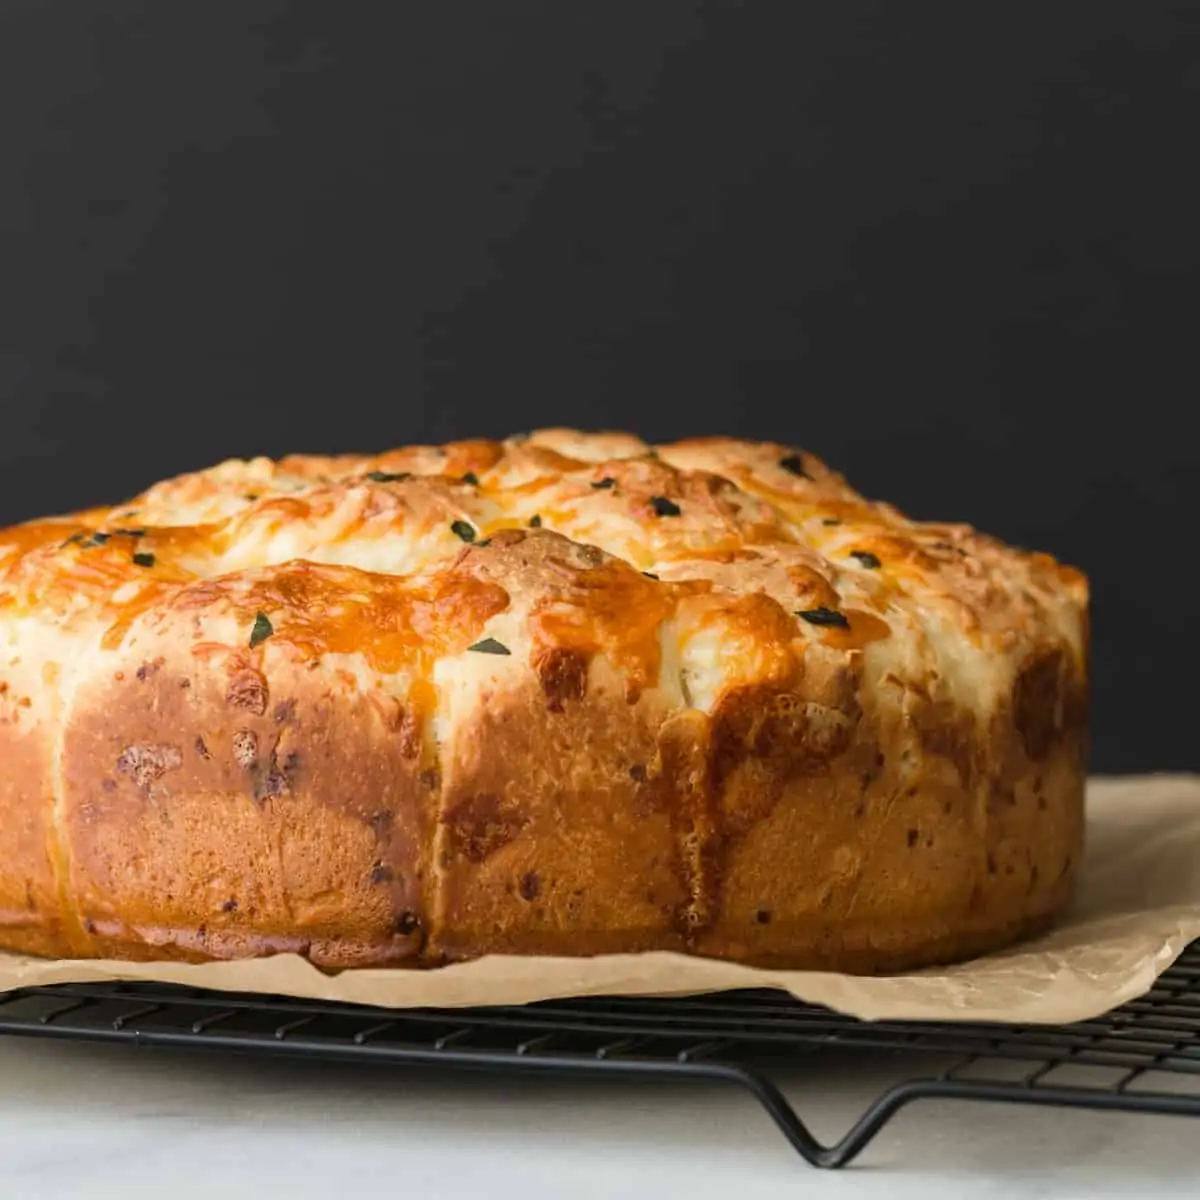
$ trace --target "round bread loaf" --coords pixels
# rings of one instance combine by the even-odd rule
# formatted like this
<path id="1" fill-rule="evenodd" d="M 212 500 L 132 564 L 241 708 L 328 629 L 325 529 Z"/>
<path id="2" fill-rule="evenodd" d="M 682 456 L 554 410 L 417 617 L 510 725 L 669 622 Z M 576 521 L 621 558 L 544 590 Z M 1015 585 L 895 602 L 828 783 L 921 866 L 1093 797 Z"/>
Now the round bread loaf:
<path id="1" fill-rule="evenodd" d="M 358 456 L 239 460 L 160 483 L 129 502 L 0 531 L 0 946 L 39 955 L 194 960 L 296 952 L 322 967 L 432 965 L 487 954 L 579 955 L 669 949 L 765 965 L 878 972 L 948 961 L 1002 946 L 1046 925 L 1069 899 L 1081 848 L 1088 691 L 1086 578 L 1043 554 L 1019 552 L 961 525 L 918 523 L 860 496 L 813 455 L 786 446 L 712 438 L 651 447 L 629 434 L 555 431 Z"/>

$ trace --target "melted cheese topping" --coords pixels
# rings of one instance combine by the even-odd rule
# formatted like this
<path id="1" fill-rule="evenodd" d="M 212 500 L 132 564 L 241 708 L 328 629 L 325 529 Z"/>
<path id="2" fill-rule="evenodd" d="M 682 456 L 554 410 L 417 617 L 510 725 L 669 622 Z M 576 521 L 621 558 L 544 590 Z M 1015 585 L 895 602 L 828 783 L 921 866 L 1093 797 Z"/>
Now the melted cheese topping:
<path id="1" fill-rule="evenodd" d="M 1023 661 L 1048 647 L 1062 651 L 1081 676 L 1086 674 L 1087 580 L 1045 555 L 1018 552 L 964 526 L 913 522 L 890 506 L 869 502 L 814 456 L 781 445 L 712 438 L 651 447 L 632 435 L 554 429 L 500 442 L 474 441 L 397 449 L 383 455 L 236 460 L 157 484 L 126 504 L 20 525 L 0 532 L 0 661 L 14 666 L 24 653 L 62 666 L 120 648 L 136 629 L 185 612 L 213 616 L 193 653 L 216 642 L 246 649 L 260 613 L 272 632 L 254 653 L 336 661 L 357 677 L 367 672 L 433 687 L 457 661 L 493 676 L 551 651 L 604 659 L 622 677 L 631 696 L 658 687 L 666 703 L 712 711 L 728 688 L 757 683 L 786 687 L 832 663 L 854 662 L 866 687 L 910 689 L 987 714 L 1007 697 Z M 499 639 L 513 661 L 464 652 L 484 635 Z"/>

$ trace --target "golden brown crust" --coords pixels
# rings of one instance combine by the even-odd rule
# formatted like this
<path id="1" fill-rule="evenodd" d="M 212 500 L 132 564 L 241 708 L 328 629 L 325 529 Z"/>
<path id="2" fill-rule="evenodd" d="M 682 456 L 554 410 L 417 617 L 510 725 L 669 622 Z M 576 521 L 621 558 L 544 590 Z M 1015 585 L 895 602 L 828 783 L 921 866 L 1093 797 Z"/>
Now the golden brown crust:
<path id="1" fill-rule="evenodd" d="M 1087 717 L 1087 582 L 1078 572 L 957 525 L 920 524 L 863 497 L 808 452 L 712 437 L 651 448 L 633 436 L 557 429 L 499 442 L 473 441 L 360 455 L 234 462 L 158 484 L 130 502 L 0 531 L 0 946 L 49 955 L 203 959 L 295 951 L 321 966 L 426 965 L 493 952 L 571 955 L 667 948 L 774 965 L 877 971 L 943 961 L 999 946 L 1050 921 L 1068 900 L 1080 852 Z"/>

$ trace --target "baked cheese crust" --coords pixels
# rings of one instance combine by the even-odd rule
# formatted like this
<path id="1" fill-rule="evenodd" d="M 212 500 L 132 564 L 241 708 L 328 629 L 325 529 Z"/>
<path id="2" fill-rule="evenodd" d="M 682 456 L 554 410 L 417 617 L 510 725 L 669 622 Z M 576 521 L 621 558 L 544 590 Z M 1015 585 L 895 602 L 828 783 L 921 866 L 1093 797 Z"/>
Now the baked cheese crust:
<path id="1" fill-rule="evenodd" d="M 811 453 L 780 445 L 708 437 L 652 447 L 630 434 L 548 429 L 524 437 L 397 449 L 381 455 L 239 460 L 161 482 L 126 504 L 27 523 L 0 532 L 0 946 L 37 955 L 197 960 L 295 952 L 320 966 L 431 965 L 492 953 L 577 955 L 668 949 L 768 965 L 875 972 L 949 961 L 1003 945 L 1048 923 L 1069 899 L 1081 849 L 1088 692 L 1087 580 L 1046 555 L 1015 550 L 960 524 L 920 523 L 860 495 Z"/>

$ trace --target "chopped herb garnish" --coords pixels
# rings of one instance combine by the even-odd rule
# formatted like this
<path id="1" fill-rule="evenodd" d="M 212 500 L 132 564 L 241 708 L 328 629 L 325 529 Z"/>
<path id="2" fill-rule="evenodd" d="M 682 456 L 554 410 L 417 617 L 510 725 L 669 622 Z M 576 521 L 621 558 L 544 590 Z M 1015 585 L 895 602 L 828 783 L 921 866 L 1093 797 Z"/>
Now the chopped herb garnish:
<path id="1" fill-rule="evenodd" d="M 146 536 L 146 529 L 136 529 L 120 528 L 113 531 L 117 536 L 125 536 L 137 539 Z"/>
<path id="2" fill-rule="evenodd" d="M 272 636 L 274 632 L 273 625 L 267 616 L 261 612 L 256 615 L 250 638 L 249 645 L 252 650 Z"/>
<path id="3" fill-rule="evenodd" d="M 510 655 L 511 651 L 505 646 L 494 638 L 489 637 L 467 647 L 469 651 L 498 655 Z"/>
<path id="4" fill-rule="evenodd" d="M 405 472 L 391 473 L 380 471 L 371 471 L 366 477 L 369 481 L 377 483 L 383 483 L 402 482 L 411 478 L 411 472 Z"/>
<path id="5" fill-rule="evenodd" d="M 529 519 L 528 526 L 531 528 L 542 528 L 542 518 L 537 513 Z"/>
<path id="6" fill-rule="evenodd" d="M 849 628 L 849 621 L 843 613 L 822 606 L 814 609 L 797 611 L 797 615 L 812 625 Z"/>
<path id="7" fill-rule="evenodd" d="M 81 543 L 85 547 L 104 546 L 110 539 L 111 535 L 105 532 L 95 531 Z"/>
<path id="8" fill-rule="evenodd" d="M 656 581 L 660 580 L 657 574 L 647 571 L 643 571 L 642 574 L 647 578 Z"/>
<path id="9" fill-rule="evenodd" d="M 486 538 L 478 541 L 474 544 L 478 547 L 485 547 L 491 544 L 491 538 Z"/>
<path id="10" fill-rule="evenodd" d="M 476 531 L 472 525 L 465 521 L 457 520 L 451 523 L 451 530 L 464 542 L 471 543 L 475 541 L 476 537 Z"/>
<path id="11" fill-rule="evenodd" d="M 468 472 L 461 476 L 461 483 L 477 486 L 479 482 L 477 475 L 473 472 Z"/>
<path id="12" fill-rule="evenodd" d="M 821 523 L 825 526 L 838 526 L 842 523 L 840 519 L 836 518 L 824 518 Z"/>
<path id="13" fill-rule="evenodd" d="M 804 469 L 802 457 L 799 453 L 792 453 L 781 458 L 778 465 L 784 470 L 798 477 L 809 479 L 814 478 Z"/>
<path id="14" fill-rule="evenodd" d="M 681 509 L 676 503 L 665 497 L 661 496 L 652 496 L 650 502 L 656 514 L 661 517 L 674 516 L 679 516 L 681 513 Z"/>
<path id="15" fill-rule="evenodd" d="M 150 568 L 155 567 L 156 559 L 154 554 L 146 553 L 135 553 L 133 556 L 133 562 L 140 567 Z"/>
<path id="16" fill-rule="evenodd" d="M 590 486 L 594 489 L 610 489 L 614 487 L 616 480 L 612 477 L 605 477 L 597 481 L 593 481 Z"/>
<path id="17" fill-rule="evenodd" d="M 87 535 L 81 532 L 77 532 L 66 539 L 63 543 L 63 548 L 70 545 L 74 545 L 82 543 L 84 539 Z"/>
<path id="18" fill-rule="evenodd" d="M 852 550 L 848 553 L 860 562 L 863 567 L 869 569 L 878 569 L 882 566 L 879 558 L 871 552 L 859 550 Z"/>
<path id="19" fill-rule="evenodd" d="M 243 498 L 247 501 L 252 503 L 257 501 L 260 497 L 258 493 L 245 493 Z"/>

